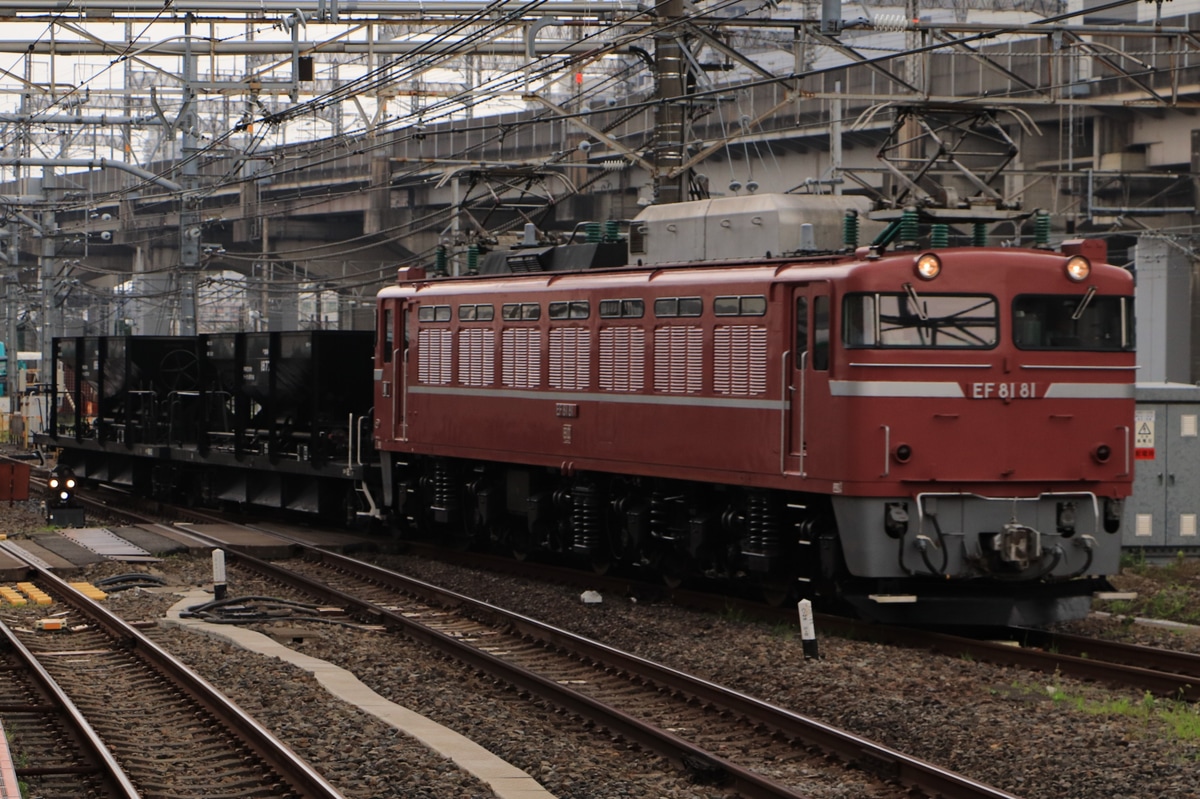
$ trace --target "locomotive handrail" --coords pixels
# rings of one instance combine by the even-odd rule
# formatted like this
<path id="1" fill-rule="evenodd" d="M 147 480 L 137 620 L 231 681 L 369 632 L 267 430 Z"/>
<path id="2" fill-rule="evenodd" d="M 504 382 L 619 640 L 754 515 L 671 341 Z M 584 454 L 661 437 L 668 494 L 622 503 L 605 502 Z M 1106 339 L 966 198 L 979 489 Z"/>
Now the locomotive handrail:
<path id="1" fill-rule="evenodd" d="M 934 368 L 964 368 L 987 369 L 993 366 L 989 363 L 896 363 L 874 362 L 850 362 L 848 366 L 855 367 L 882 367 L 915 368 L 925 369 Z"/>
<path id="2" fill-rule="evenodd" d="M 369 429 L 369 416 L 366 414 L 359 416 L 355 422 L 355 416 L 352 411 L 349 415 L 349 425 L 348 430 L 352 432 L 348 446 L 347 468 L 352 468 L 356 465 L 360 467 L 364 466 L 363 455 L 363 448 L 364 429 Z"/>
<path id="3" fill-rule="evenodd" d="M 1132 446 L 1130 445 L 1131 433 L 1131 426 L 1118 426 L 1117 429 L 1125 431 L 1123 437 L 1125 453 L 1125 472 L 1120 476 L 1129 476 L 1131 472 L 1130 459 Z"/>
<path id="4" fill-rule="evenodd" d="M 1129 366 L 1113 365 L 1090 365 L 1068 364 L 1021 364 L 1020 368 L 1024 369 L 1039 370 L 1055 369 L 1070 370 L 1097 370 L 1120 371 L 1135 371 L 1141 367 L 1134 365 Z"/>
<path id="5" fill-rule="evenodd" d="M 800 357 L 800 412 L 799 465 L 799 472 L 801 477 L 805 477 L 806 430 L 807 410 L 806 406 L 807 364 L 807 349 Z"/>
<path id="6" fill-rule="evenodd" d="M 1095 526 L 1092 532 L 1098 535 L 1100 531 L 1101 517 L 1101 509 L 1099 499 L 1093 491 L 1068 491 L 1044 491 L 1035 496 L 1022 497 L 1018 496 L 987 496 L 977 492 L 935 491 L 919 492 L 916 496 L 916 505 L 919 530 L 923 529 L 924 520 L 926 516 L 925 507 L 925 501 L 930 498 L 947 497 L 959 498 L 970 497 L 986 501 L 997 502 L 1035 502 L 1047 497 L 1077 497 L 1087 499 L 1092 506 L 1093 518 Z M 934 516 L 936 512 L 928 515 Z"/>
<path id="7" fill-rule="evenodd" d="M 359 416 L 356 426 L 357 434 L 356 457 L 359 467 L 368 465 L 363 456 L 364 448 L 364 441 L 368 439 L 371 435 L 371 422 L 374 417 L 374 406 L 372 406 L 369 412 Z"/>
<path id="8" fill-rule="evenodd" d="M 398 363 L 402 365 L 401 368 L 402 375 L 400 396 L 404 396 L 404 413 L 402 417 L 400 428 L 400 440 L 408 442 L 407 427 L 407 378 L 408 372 L 407 367 L 409 354 L 410 350 L 405 347 L 402 360 L 393 360 L 393 363 Z M 394 398 L 393 405 L 393 427 L 395 424 L 396 418 L 395 404 L 396 400 Z M 393 376 L 393 382 L 395 382 L 394 375 Z"/>
<path id="9" fill-rule="evenodd" d="M 788 366 L 790 354 L 790 350 L 785 350 L 782 355 L 781 362 L 781 401 L 780 434 L 780 464 L 781 474 L 787 475 L 786 463 L 789 451 L 787 436 L 788 429 L 789 393 L 795 390 L 788 379 Z"/>
<path id="10" fill-rule="evenodd" d="M 890 426 L 885 424 L 880 426 L 884 432 L 884 469 L 880 477 L 888 477 L 890 474 Z"/>

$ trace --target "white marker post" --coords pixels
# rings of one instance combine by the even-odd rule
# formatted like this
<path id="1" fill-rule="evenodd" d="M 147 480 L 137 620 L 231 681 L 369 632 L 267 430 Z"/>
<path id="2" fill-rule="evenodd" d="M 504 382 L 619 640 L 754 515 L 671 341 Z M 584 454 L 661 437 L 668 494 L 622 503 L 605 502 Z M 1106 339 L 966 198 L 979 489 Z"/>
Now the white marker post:
<path id="1" fill-rule="evenodd" d="M 214 549 L 212 555 L 214 600 L 222 600 L 226 598 L 227 592 L 225 561 L 225 553 L 220 549 Z"/>
<path id="2" fill-rule="evenodd" d="M 810 600 L 804 598 L 798 602 L 798 608 L 804 657 L 806 660 L 813 659 L 819 659 L 819 649 L 816 637 L 814 619 Z"/>

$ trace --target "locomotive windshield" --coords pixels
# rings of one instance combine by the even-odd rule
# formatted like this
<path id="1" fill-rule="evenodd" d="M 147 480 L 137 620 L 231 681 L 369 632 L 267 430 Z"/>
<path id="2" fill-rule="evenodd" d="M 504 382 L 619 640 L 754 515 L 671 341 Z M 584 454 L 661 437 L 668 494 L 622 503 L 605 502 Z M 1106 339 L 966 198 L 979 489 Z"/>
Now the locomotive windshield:
<path id="1" fill-rule="evenodd" d="M 843 340 L 848 348 L 990 348 L 996 344 L 998 311 L 996 299 L 990 295 L 932 294 L 913 291 L 901 293 L 864 293 L 848 294 L 843 301 Z"/>
<path id="2" fill-rule="evenodd" d="M 1023 295 L 1016 298 L 1013 305 L 1013 332 L 1014 342 L 1018 348 L 1029 350 L 1047 349 L 1056 350 L 1094 350 L 1105 351 L 1134 349 L 1132 299 L 1128 297 L 1077 295 Z"/>

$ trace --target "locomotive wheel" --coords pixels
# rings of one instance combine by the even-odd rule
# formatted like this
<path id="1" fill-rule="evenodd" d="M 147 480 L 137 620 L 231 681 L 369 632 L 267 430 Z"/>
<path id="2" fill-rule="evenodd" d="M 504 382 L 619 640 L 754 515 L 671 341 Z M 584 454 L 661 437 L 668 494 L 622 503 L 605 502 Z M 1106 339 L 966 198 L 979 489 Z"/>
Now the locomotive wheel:
<path id="1" fill-rule="evenodd" d="M 685 556 L 674 553 L 665 553 L 659 561 L 659 569 L 662 580 L 667 587 L 674 589 L 679 588 L 683 583 L 687 573 L 687 565 Z"/>
<path id="2" fill-rule="evenodd" d="M 528 530 L 523 526 L 515 524 L 510 529 L 509 541 L 511 554 L 514 559 L 522 562 L 526 560 L 532 548 Z"/>
<path id="3" fill-rule="evenodd" d="M 792 582 L 784 577 L 765 577 L 761 583 L 759 589 L 763 601 L 770 607 L 782 607 L 792 596 Z"/>
<path id="4" fill-rule="evenodd" d="M 604 575 L 608 573 L 612 564 L 612 559 L 607 552 L 599 551 L 593 551 L 589 556 L 589 560 L 592 571 L 598 575 Z"/>

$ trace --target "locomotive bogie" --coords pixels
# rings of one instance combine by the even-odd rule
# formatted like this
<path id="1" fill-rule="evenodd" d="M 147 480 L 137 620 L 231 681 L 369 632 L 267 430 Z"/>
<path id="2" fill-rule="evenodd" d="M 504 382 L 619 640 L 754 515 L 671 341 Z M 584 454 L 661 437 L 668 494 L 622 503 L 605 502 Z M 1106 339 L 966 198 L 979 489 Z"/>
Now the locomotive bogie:
<path id="1" fill-rule="evenodd" d="M 793 593 L 801 549 L 809 548 L 819 530 L 832 531 L 827 501 L 815 496 L 806 504 L 779 491 L 604 473 L 574 472 L 505 464 L 416 457 L 407 459 L 399 470 L 405 521 L 412 533 L 459 546 L 487 548 L 527 557 L 541 552 L 604 572 L 613 567 L 652 572 L 678 583 L 688 576 L 716 579 L 753 588 L 767 588 L 781 598 Z M 804 566 L 820 577 L 818 560 Z"/>

